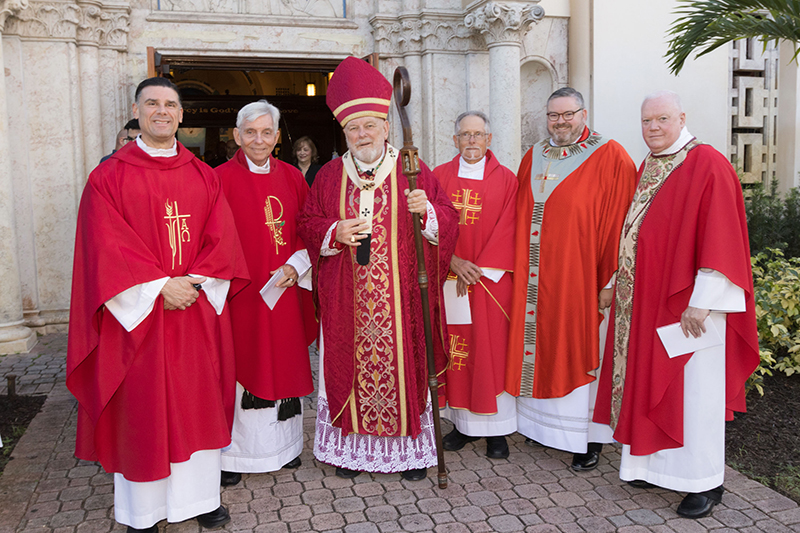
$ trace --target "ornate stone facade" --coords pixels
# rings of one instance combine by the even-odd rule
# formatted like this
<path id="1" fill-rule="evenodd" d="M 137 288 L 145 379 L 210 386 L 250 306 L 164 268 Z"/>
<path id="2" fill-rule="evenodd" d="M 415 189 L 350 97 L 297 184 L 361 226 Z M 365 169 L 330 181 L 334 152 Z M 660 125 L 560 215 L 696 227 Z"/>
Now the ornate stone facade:
<path id="1" fill-rule="evenodd" d="M 483 35 L 489 47 L 498 43 L 519 43 L 524 35 L 529 31 L 532 24 L 542 19 L 545 14 L 544 9 L 539 4 L 507 2 L 498 2 L 492 1 L 476 7 L 465 16 L 465 26 Z"/>
<path id="2" fill-rule="evenodd" d="M 130 21 L 130 6 L 123 4 L 103 5 L 96 2 L 76 2 L 30 2 L 7 20 L 4 35 L 15 35 L 31 40 L 62 41 L 73 41 L 80 44 L 94 45 L 126 52 Z"/>

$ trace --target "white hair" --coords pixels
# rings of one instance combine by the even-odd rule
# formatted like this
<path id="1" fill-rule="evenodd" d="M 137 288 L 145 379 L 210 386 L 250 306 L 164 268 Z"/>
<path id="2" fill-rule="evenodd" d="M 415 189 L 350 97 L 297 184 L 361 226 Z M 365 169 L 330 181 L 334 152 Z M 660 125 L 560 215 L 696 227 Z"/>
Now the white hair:
<path id="1" fill-rule="evenodd" d="M 463 119 L 470 116 L 474 116 L 479 118 L 483 120 L 485 125 L 485 133 L 487 134 L 491 133 L 490 128 L 490 122 L 488 117 L 484 112 L 473 110 L 471 110 L 460 114 L 457 118 L 455 122 L 455 135 L 458 135 L 460 131 L 460 124 Z"/>
<path id="2" fill-rule="evenodd" d="M 236 127 L 240 129 L 245 122 L 251 122 L 256 120 L 262 116 L 269 115 L 273 118 L 273 127 L 276 131 L 279 127 L 280 112 L 276 106 L 270 104 L 267 100 L 264 99 L 245 105 L 239 112 L 237 116 Z"/>
<path id="3" fill-rule="evenodd" d="M 665 98 L 669 100 L 677 109 L 681 114 L 683 111 L 681 100 L 679 95 L 675 92 L 667 90 L 656 91 L 645 96 L 642 103 L 642 107 L 648 101 L 661 98 Z"/>

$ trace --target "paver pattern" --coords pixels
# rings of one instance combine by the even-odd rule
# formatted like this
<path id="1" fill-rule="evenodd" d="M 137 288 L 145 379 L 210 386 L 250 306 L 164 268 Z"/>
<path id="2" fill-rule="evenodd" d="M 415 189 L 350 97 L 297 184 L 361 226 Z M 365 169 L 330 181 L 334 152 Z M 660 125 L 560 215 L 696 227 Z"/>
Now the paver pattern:
<path id="1" fill-rule="evenodd" d="M 222 489 L 222 499 L 233 519 L 223 530 L 282 533 L 337 531 L 352 533 L 411 531 L 446 533 L 509 532 L 671 532 L 690 533 L 711 530 L 718 532 L 800 532 L 800 507 L 794 502 L 728 468 L 725 495 L 710 517 L 695 521 L 678 517 L 675 510 L 683 495 L 660 489 L 634 489 L 618 479 L 619 449 L 607 446 L 597 470 L 580 474 L 569 469 L 571 454 L 542 447 L 529 447 L 518 433 L 509 438 L 511 455 L 506 461 L 485 458 L 485 439 L 468 445 L 461 451 L 444 453 L 449 473 L 449 488 L 438 489 L 433 468 L 428 479 L 416 482 L 403 481 L 398 474 L 362 474 L 351 481 L 335 477 L 333 467 L 315 461 L 312 452 L 316 397 L 305 398 L 305 444 L 301 468 L 268 474 L 245 474 L 240 485 Z M 45 335 L 30 354 L 0 356 L 0 394 L 6 394 L 6 374 L 17 374 L 19 394 L 48 394 L 47 401 L 18 444 L 0 482 L 0 532 L 79 533 L 126 531 L 113 520 L 113 478 L 95 463 L 77 460 L 73 456 L 78 405 L 65 386 L 66 334 Z M 170 533 L 193 533 L 202 530 L 195 520 L 175 524 L 159 523 L 160 531 Z M 316 365 L 319 357 L 312 351 L 312 365 Z M 452 425 L 444 421 L 443 432 L 449 431 Z"/>

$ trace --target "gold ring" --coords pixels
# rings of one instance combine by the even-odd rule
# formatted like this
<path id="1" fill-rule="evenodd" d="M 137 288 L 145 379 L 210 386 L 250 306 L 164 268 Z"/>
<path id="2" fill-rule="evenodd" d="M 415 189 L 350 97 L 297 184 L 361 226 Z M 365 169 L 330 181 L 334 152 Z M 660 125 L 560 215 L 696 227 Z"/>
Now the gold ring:
<path id="1" fill-rule="evenodd" d="M 355 243 L 356 241 L 355 237 L 354 235 L 350 237 L 350 241 L 351 243 Z"/>

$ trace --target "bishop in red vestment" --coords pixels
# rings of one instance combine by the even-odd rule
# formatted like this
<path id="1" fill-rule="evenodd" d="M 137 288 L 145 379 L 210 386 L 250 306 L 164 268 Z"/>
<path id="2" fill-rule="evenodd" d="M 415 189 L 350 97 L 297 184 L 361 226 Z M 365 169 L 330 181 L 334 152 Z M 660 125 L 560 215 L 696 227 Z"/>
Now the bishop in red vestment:
<path id="1" fill-rule="evenodd" d="M 222 485 L 238 484 L 242 472 L 266 472 L 299 467 L 303 443 L 303 415 L 301 397 L 311 393 L 313 388 L 308 347 L 316 336 L 317 327 L 311 296 L 310 264 L 304 242 L 298 237 L 295 218 L 306 199 L 308 187 L 302 175 L 295 167 L 274 158 L 271 154 L 280 137 L 278 109 L 263 99 L 244 106 L 238 114 L 234 137 L 240 148 L 231 160 L 216 169 L 232 211 L 243 247 L 252 283 L 241 291 L 230 304 L 236 357 L 237 399 L 231 446 L 222 452 Z M 274 290 L 283 292 L 271 310 L 260 291 L 279 269 L 282 276 Z M 308 282 L 305 291 L 298 286 L 305 278 Z"/>
<path id="2" fill-rule="evenodd" d="M 333 74 L 327 93 L 327 103 L 345 130 L 349 151 L 342 157 L 329 162 L 318 173 L 298 221 L 298 231 L 309 248 L 321 327 L 318 413 L 314 452 L 318 460 L 337 466 L 338 477 L 355 477 L 360 471 L 401 472 L 408 481 L 425 478 L 427 467 L 436 465 L 431 406 L 426 385 L 425 345 L 412 225 L 411 212 L 424 214 L 425 249 L 433 323 L 442 355 L 445 326 L 439 301 L 457 235 L 456 213 L 435 177 L 423 163 L 416 190 L 407 195 L 408 181 L 402 173 L 397 150 L 386 142 L 390 125 L 386 121 L 392 88 L 380 72 L 353 56 L 343 61 Z"/>
<path id="3" fill-rule="evenodd" d="M 636 170 L 631 159 L 618 143 L 588 129 L 585 124 L 587 114 L 581 93 L 569 87 L 556 90 L 547 101 L 549 138 L 533 146 L 523 159 L 518 175 L 516 251 L 508 369 L 506 388 L 518 397 L 518 432 L 547 446 L 574 453 L 572 469 L 589 470 L 597 466 L 603 442 L 612 442 L 610 428 L 591 423 L 597 372 L 600 365 L 600 347 L 606 324 L 603 311 L 611 302 L 610 282 L 617 267 L 617 251 L 620 229 L 633 191 Z"/>
<path id="4" fill-rule="evenodd" d="M 688 493 L 677 509 L 678 514 L 692 519 L 708 515 L 721 498 L 724 474 L 725 418 L 731 419 L 734 411 L 745 411 L 745 382 L 759 363 L 759 358 L 748 235 L 742 193 L 736 173 L 723 155 L 695 139 L 685 128 L 685 117 L 677 94 L 665 91 L 648 96 L 642 106 L 642 134 L 651 151 L 639 169 L 639 183 L 622 231 L 613 316 L 594 420 L 614 426 L 614 438 L 624 444 L 619 477 L 637 486 L 655 485 Z M 710 342 L 677 350 L 672 340 L 656 329 L 680 323 L 679 338 Z"/>
<path id="5" fill-rule="evenodd" d="M 142 134 L 93 171 L 82 196 L 77 225 L 67 364 L 67 385 L 79 402 L 76 457 L 99 462 L 107 472 L 115 473 L 115 517 L 132 531 L 139 529 L 153 531 L 160 519 L 179 521 L 196 516 L 205 527 L 216 527 L 230 520 L 227 511 L 220 505 L 218 488 L 219 450 L 229 444 L 233 412 L 234 376 L 233 344 L 226 298 L 246 283 L 247 271 L 231 213 L 216 174 L 173 138 L 182 114 L 177 88 L 164 78 L 150 78 L 138 86 L 133 114 L 139 119 Z"/>
<path id="6" fill-rule="evenodd" d="M 440 389 L 440 403 L 447 406 L 442 416 L 451 420 L 455 427 L 443 440 L 444 449 L 459 450 L 468 442 L 487 436 L 487 456 L 491 458 L 506 458 L 510 452 L 504 436 L 517 431 L 515 398 L 504 390 L 511 297 L 517 180 L 513 172 L 500 164 L 488 148 L 491 143 L 490 124 L 485 114 L 477 111 L 462 113 L 456 120 L 454 142 L 460 153 L 451 161 L 436 168 L 434 172 L 459 213 L 459 236 L 451 263 L 451 276 L 445 294 L 448 304 L 470 312 L 470 319 L 454 319 L 459 313 L 448 313 L 448 326 L 450 361 Z"/>

